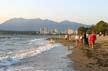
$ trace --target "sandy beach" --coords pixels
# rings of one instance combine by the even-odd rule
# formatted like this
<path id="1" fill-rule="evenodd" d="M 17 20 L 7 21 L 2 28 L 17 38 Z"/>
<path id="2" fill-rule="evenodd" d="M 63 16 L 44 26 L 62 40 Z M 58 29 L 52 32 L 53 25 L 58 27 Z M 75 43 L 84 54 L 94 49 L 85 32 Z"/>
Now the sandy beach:
<path id="1" fill-rule="evenodd" d="M 89 48 L 88 46 L 84 46 L 84 45 L 80 47 L 71 48 L 70 50 L 73 52 L 67 56 L 74 62 L 71 64 L 71 67 L 75 67 L 74 68 L 79 70 L 82 71 L 108 71 L 108 36 L 97 36 L 96 44 L 95 44 L 94 48 Z M 66 40 L 62 38 L 55 38 L 57 39 L 53 38 L 51 38 L 57 42 L 59 42 L 66 46 L 75 46 L 75 42 L 73 37 L 73 40 L 69 41 L 70 40 Z"/>
<path id="2" fill-rule="evenodd" d="M 78 48 L 73 48 L 72 50 L 72 54 L 68 55 L 70 59 L 71 59 L 75 62 L 71 65 L 73 66 L 77 69 L 81 70 L 82 71 L 108 71 L 108 36 L 103 37 L 105 36 L 101 36 L 99 37 L 98 35 L 94 49 L 90 48 L 87 46 L 82 46 Z"/>

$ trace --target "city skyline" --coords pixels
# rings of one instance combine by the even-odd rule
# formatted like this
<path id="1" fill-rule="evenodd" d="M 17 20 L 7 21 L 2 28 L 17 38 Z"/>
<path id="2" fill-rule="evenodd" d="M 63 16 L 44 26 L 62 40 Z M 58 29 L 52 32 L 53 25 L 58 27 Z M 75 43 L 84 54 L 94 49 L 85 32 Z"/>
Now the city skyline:
<path id="1" fill-rule="evenodd" d="M 65 20 L 67 20 L 81 23 L 86 24 L 96 24 L 98 21 L 103 20 L 107 22 L 108 22 L 107 17 L 108 19 L 108 13 L 107 15 L 108 9 L 107 11 L 108 4 L 107 6 L 108 0 L 0 0 L 0 10 L 1 8 L 0 15 L 0 23 L 1 23 L 9 19 L 14 18 L 25 18 L 29 19 L 36 18 L 47 19 L 59 22 Z"/>

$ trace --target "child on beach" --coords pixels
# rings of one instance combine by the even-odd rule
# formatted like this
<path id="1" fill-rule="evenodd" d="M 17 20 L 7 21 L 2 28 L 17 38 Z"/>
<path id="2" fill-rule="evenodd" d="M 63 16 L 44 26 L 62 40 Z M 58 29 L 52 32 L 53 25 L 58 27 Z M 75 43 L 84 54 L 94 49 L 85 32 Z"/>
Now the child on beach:
<path id="1" fill-rule="evenodd" d="M 96 40 L 96 36 L 94 32 L 93 31 L 89 38 L 89 46 L 92 48 L 94 48 L 95 40 Z"/>

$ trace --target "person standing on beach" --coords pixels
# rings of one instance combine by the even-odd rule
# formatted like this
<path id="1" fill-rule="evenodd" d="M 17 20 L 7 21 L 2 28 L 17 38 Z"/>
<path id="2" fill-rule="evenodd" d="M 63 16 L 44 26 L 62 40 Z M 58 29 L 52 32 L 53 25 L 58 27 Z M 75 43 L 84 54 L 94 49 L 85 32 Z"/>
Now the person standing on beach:
<path id="1" fill-rule="evenodd" d="M 79 39 L 79 46 L 82 46 L 83 42 L 83 36 L 84 35 L 80 34 Z"/>
<path id="2" fill-rule="evenodd" d="M 95 32 L 93 31 L 89 38 L 89 46 L 92 48 L 94 48 L 94 46 L 96 38 Z"/>
<path id="3" fill-rule="evenodd" d="M 76 44 L 77 48 L 79 45 L 79 35 L 77 33 L 75 37 Z"/>
<path id="4" fill-rule="evenodd" d="M 84 33 L 83 36 L 83 41 L 84 45 L 88 45 L 88 34 Z"/>

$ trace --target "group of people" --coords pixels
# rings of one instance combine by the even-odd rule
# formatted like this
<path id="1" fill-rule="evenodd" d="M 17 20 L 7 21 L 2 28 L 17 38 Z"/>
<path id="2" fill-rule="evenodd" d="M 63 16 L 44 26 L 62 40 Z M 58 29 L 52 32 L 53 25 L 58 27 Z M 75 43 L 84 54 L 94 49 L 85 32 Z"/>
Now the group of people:
<path id="1" fill-rule="evenodd" d="M 95 40 L 96 42 L 96 37 L 95 32 L 92 32 L 90 35 L 86 33 L 80 34 L 76 34 L 75 38 L 76 42 L 76 46 L 79 47 L 82 45 L 89 45 L 89 47 L 94 48 Z"/>

